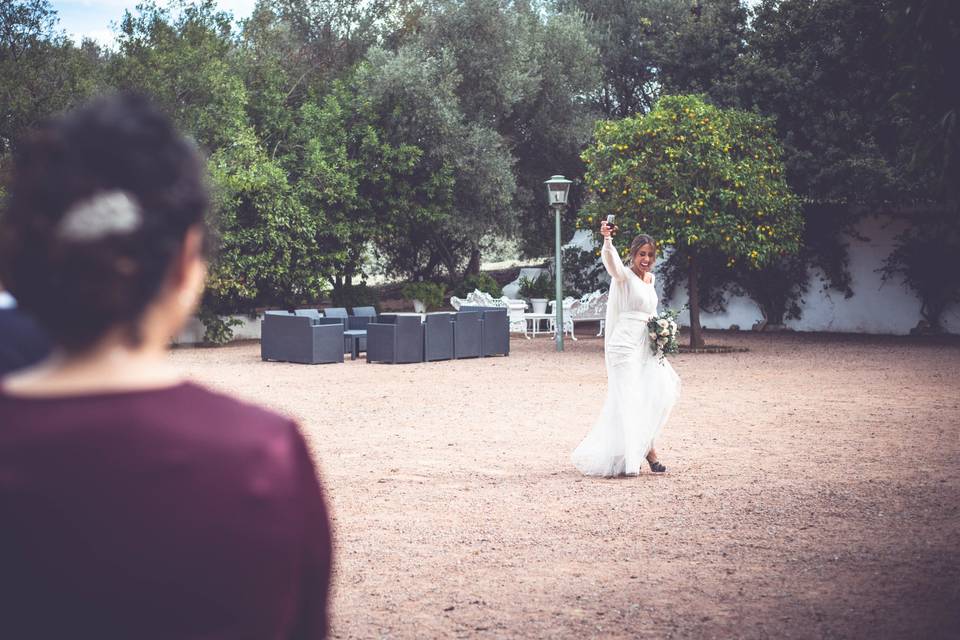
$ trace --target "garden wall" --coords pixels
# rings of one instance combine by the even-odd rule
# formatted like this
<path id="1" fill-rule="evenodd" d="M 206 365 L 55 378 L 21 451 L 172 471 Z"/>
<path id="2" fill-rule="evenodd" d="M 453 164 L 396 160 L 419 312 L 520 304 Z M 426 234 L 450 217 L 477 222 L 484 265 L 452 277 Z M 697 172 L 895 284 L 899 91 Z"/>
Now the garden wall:
<path id="1" fill-rule="evenodd" d="M 233 327 L 233 340 L 243 340 L 254 339 L 259 340 L 261 335 L 260 328 L 261 316 L 252 317 L 245 315 L 224 317 L 239 320 L 241 324 Z M 173 345 L 189 345 L 203 343 L 204 329 L 202 324 L 198 318 L 191 318 L 178 336 L 173 339 Z"/>
<path id="2" fill-rule="evenodd" d="M 801 319 L 787 321 L 786 326 L 797 331 L 813 331 L 905 335 L 921 321 L 919 298 L 897 280 L 883 283 L 879 270 L 884 260 L 893 250 L 894 238 L 909 222 L 902 219 L 885 216 L 873 216 L 862 219 L 855 231 L 866 240 L 849 238 L 851 287 L 855 295 L 847 300 L 841 292 L 824 290 L 820 274 L 812 270 L 810 288 L 804 299 Z M 756 304 L 748 298 L 736 297 L 730 300 L 725 313 L 719 314 L 702 313 L 701 322 L 705 328 L 727 329 L 734 324 L 746 331 L 763 318 Z M 260 339 L 260 317 L 233 316 L 243 323 L 234 328 L 234 340 Z M 196 344 L 202 342 L 203 326 L 194 317 L 173 344 Z M 960 305 L 955 305 L 944 314 L 943 325 L 949 333 L 960 334 Z M 593 237 L 583 230 L 577 232 L 568 245 L 588 249 Z M 679 308 L 687 303 L 686 292 L 681 286 L 673 300 L 662 301 L 662 305 Z M 517 286 L 515 282 L 504 287 L 504 294 L 515 298 Z M 523 269 L 522 274 L 535 278 L 541 269 Z M 680 317 L 682 324 L 689 324 L 689 315 L 685 311 Z M 658 281 L 658 291 L 662 294 L 662 284 Z"/>
<path id="3" fill-rule="evenodd" d="M 896 279 L 883 283 L 879 271 L 885 258 L 892 252 L 895 236 L 906 227 L 908 221 L 887 216 L 872 216 L 862 219 L 855 231 L 868 240 L 849 239 L 851 287 L 855 295 L 847 300 L 841 292 L 824 290 L 819 273 L 812 271 L 809 292 L 805 295 L 800 319 L 786 321 L 787 327 L 800 331 L 818 331 L 905 335 L 921 321 L 919 298 Z M 702 325 L 708 328 L 725 329 L 736 323 L 741 329 L 748 329 L 762 318 L 757 305 L 748 298 L 731 299 L 725 314 L 701 314 Z M 955 305 L 944 313 L 942 324 L 949 333 L 960 334 L 960 305 Z M 673 299 L 664 303 L 677 309 L 688 302 L 685 289 L 681 289 Z M 680 319 L 685 324 L 689 324 L 689 316 L 685 312 Z"/>

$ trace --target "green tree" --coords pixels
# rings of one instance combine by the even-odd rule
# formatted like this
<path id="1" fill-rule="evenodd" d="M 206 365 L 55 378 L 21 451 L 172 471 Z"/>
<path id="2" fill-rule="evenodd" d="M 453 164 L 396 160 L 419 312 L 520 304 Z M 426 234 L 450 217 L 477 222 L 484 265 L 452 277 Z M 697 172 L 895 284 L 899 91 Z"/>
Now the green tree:
<path id="1" fill-rule="evenodd" d="M 128 12 L 122 20 L 118 37 L 119 51 L 110 68 L 111 79 L 117 87 L 148 92 L 209 155 L 208 165 L 215 197 L 214 224 L 220 236 L 220 249 L 211 266 L 201 317 L 214 318 L 216 313 L 251 311 L 260 306 L 289 306 L 318 299 L 328 274 L 317 270 L 317 230 L 324 218 L 304 206 L 288 179 L 287 170 L 265 148 L 247 115 L 248 99 L 229 14 L 218 11 L 211 0 L 196 4 L 140 5 L 135 13 Z"/>
<path id="2" fill-rule="evenodd" d="M 897 128 L 899 117 L 889 98 L 896 92 L 895 49 L 889 38 L 889 17 L 884 3 L 855 0 L 763 0 L 757 8 L 747 39 L 747 49 L 740 58 L 736 74 L 737 106 L 773 116 L 778 137 L 782 140 L 788 181 L 795 191 L 808 199 L 824 202 L 860 203 L 904 200 L 917 192 L 916 184 L 906 179 L 901 169 L 904 161 Z"/>
<path id="3" fill-rule="evenodd" d="M 311 87 L 336 79 L 342 79 L 364 58 L 369 48 L 382 42 L 404 28 L 408 14 L 416 12 L 418 7 L 412 0 L 259 0 L 254 16 L 245 27 L 252 27 L 258 13 L 269 12 L 271 21 L 275 21 L 287 36 L 275 43 L 281 44 L 285 66 L 295 78 L 294 91 L 308 92 Z"/>
<path id="4" fill-rule="evenodd" d="M 889 9 L 890 37 L 896 61 L 897 85 L 891 101 L 899 113 L 909 176 L 923 185 L 929 185 L 928 196 L 944 201 L 960 202 L 960 83 L 956 82 L 956 62 L 960 57 L 960 7 L 950 0 L 894 0 Z"/>
<path id="5" fill-rule="evenodd" d="M 460 156 L 459 151 L 462 117 L 455 95 L 455 88 L 460 79 L 449 57 L 429 57 L 415 45 L 404 45 L 396 53 L 374 48 L 368 55 L 368 63 L 358 73 L 359 92 L 369 101 L 376 115 L 376 126 L 384 132 L 385 141 L 394 146 L 412 145 L 424 151 L 414 169 L 413 178 L 417 193 L 409 206 L 380 221 L 372 233 L 385 274 L 415 281 L 438 278 L 440 266 L 445 266 L 450 280 L 454 278 L 463 263 L 466 244 L 457 232 L 454 223 L 456 178 L 453 169 Z M 460 184 L 465 184 L 461 174 Z"/>
<path id="6" fill-rule="evenodd" d="M 534 257 L 550 254 L 553 249 L 553 220 L 546 202 L 543 182 L 551 175 L 560 173 L 578 182 L 570 193 L 570 205 L 565 209 L 562 221 L 563 231 L 568 234 L 572 231 L 583 194 L 580 184 L 585 168 L 580 156 L 582 150 L 589 142 L 600 112 L 590 96 L 600 81 L 599 52 L 589 38 L 584 16 L 578 13 L 528 17 L 532 21 L 531 36 L 535 41 L 538 82 L 516 107 L 501 129 L 511 146 L 517 183 L 514 208 L 518 213 L 519 231 L 523 253 Z"/>
<path id="7" fill-rule="evenodd" d="M 799 253 L 776 256 L 769 262 L 757 268 L 745 262 L 736 263 L 732 269 L 728 267 L 729 260 L 722 254 L 715 252 L 701 254 L 699 285 L 701 309 L 713 313 L 724 313 L 730 295 L 745 295 L 757 303 L 762 315 L 761 327 L 781 325 L 787 320 L 801 318 L 803 297 L 811 287 L 811 267 L 816 267 L 821 274 L 824 288 L 835 289 L 848 298 L 852 297 L 851 278 L 848 268 L 847 235 L 843 213 L 845 206 L 806 202 L 802 206 L 804 225 Z M 660 267 L 665 297 L 671 298 L 679 286 L 686 281 L 686 260 L 682 254 L 674 251 Z"/>
<path id="8" fill-rule="evenodd" d="M 712 0 L 704 3 L 698 0 L 686 10 L 675 10 L 666 16 L 654 52 L 658 74 L 658 84 L 664 94 L 707 94 L 715 103 L 734 107 L 737 64 L 747 49 L 748 12 L 742 0 Z"/>
<path id="9" fill-rule="evenodd" d="M 436 152 L 452 170 L 455 182 L 453 208 L 444 230 L 444 246 L 455 249 L 459 255 L 446 251 L 444 260 L 451 282 L 459 281 L 458 267 L 463 267 L 467 273 L 478 273 L 483 242 L 494 233 L 512 234 L 519 230 L 513 206 L 517 185 L 511 141 L 506 134 L 518 105 L 538 87 L 539 77 L 532 29 L 536 19 L 522 3 L 512 4 L 482 0 L 442 1 L 423 16 L 419 33 L 405 48 L 424 58 L 443 58 L 448 66 L 451 95 L 447 97 L 449 113 L 446 135 L 428 142 L 425 147 Z"/>
<path id="10" fill-rule="evenodd" d="M 588 94 L 603 115 L 609 119 L 621 118 L 650 111 L 660 92 L 661 80 L 659 65 L 664 57 L 660 51 L 664 38 L 674 35 L 675 26 L 689 10 L 691 4 L 685 0 L 562 0 L 557 4 L 562 12 L 583 15 L 587 21 L 590 40 L 598 50 L 600 58 L 601 77 Z"/>
<path id="11" fill-rule="evenodd" d="M 1 0 L 0 5 L 0 116 L 0 162 L 10 154 L 25 131 L 45 118 L 81 103 L 100 87 L 103 55 L 93 42 L 86 41 L 78 48 L 58 27 L 59 20 L 53 8 L 47 0 Z"/>
<path id="12" fill-rule="evenodd" d="M 292 151 L 283 158 L 298 197 L 305 208 L 322 216 L 316 223 L 316 271 L 331 274 L 331 284 L 338 296 L 340 288 L 353 286 L 355 278 L 362 275 L 368 244 L 382 237 L 383 229 L 418 206 L 418 200 L 429 198 L 417 169 L 424 151 L 410 144 L 391 144 L 376 124 L 376 114 L 370 102 L 363 97 L 354 81 L 333 81 L 330 92 L 317 104 L 309 102 L 303 105 L 290 139 Z"/>
<path id="13" fill-rule="evenodd" d="M 451 190 L 436 192 L 450 197 L 449 205 L 434 197 L 437 206 L 422 225 L 411 225 L 420 214 L 404 221 L 417 250 L 392 244 L 383 252 L 411 276 L 435 277 L 443 271 L 452 284 L 479 270 L 481 254 L 495 239 L 520 234 L 527 254 L 541 253 L 549 244 L 549 217 L 545 213 L 543 179 L 559 170 L 575 178 L 583 174 L 578 152 L 587 141 L 595 116 L 588 97 L 598 76 L 597 53 L 588 38 L 583 18 L 578 14 L 557 14 L 522 2 L 448 1 L 427 5 L 417 19 L 418 28 L 405 36 L 396 50 L 375 49 L 367 56 L 373 71 L 368 81 L 369 91 L 394 144 L 405 143 L 420 147 L 424 153 L 421 167 L 443 183 L 442 176 L 449 176 Z"/>
<path id="14" fill-rule="evenodd" d="M 233 144 L 213 152 L 208 163 L 215 194 L 216 227 L 219 234 L 219 248 L 211 266 L 203 305 L 218 313 L 253 312 L 257 307 L 278 306 L 287 308 L 316 301 L 326 286 L 328 272 L 317 270 L 317 231 L 321 218 L 306 209 L 297 197 L 282 167 L 269 159 L 250 128 L 239 132 Z"/>
<path id="15" fill-rule="evenodd" d="M 119 54 L 112 59 L 109 71 L 111 83 L 115 88 L 145 92 L 178 123 L 181 129 L 193 136 L 210 153 L 229 145 L 249 127 L 246 114 L 247 95 L 243 81 L 237 70 L 233 53 L 232 16 L 218 10 L 213 0 L 193 4 L 173 0 L 164 7 L 151 2 L 138 5 L 136 12 L 127 11 L 121 21 L 117 38 Z"/>
<path id="16" fill-rule="evenodd" d="M 594 144 L 583 153 L 589 167 L 586 178 L 592 197 L 583 214 L 583 223 L 595 229 L 597 217 L 616 213 L 622 233 L 617 240 L 625 251 L 633 232 L 648 232 L 685 258 L 690 306 L 692 347 L 703 345 L 700 323 L 699 279 L 703 257 L 718 254 L 726 256 L 728 269 L 741 262 L 759 268 L 781 254 L 797 252 L 803 225 L 798 200 L 785 182 L 781 150 L 767 121 L 753 114 L 710 106 L 699 96 L 666 96 L 646 115 L 598 123 Z"/>
<path id="17" fill-rule="evenodd" d="M 938 209 L 958 200 L 960 135 L 955 125 L 960 106 L 960 87 L 950 80 L 960 48 L 960 14 L 955 3 L 948 0 L 896 0 L 892 2 L 865 2 L 861 0 L 825 0 L 814 3 L 803 0 L 762 1 L 746 35 L 746 49 L 737 62 L 732 83 L 735 104 L 771 115 L 784 146 L 788 184 L 804 198 L 807 229 L 805 244 L 810 263 L 824 270 L 827 286 L 852 296 L 845 237 L 853 235 L 859 213 L 880 207 L 887 210 L 905 206 Z M 923 226 L 937 216 L 914 216 L 913 223 Z M 727 100 L 731 92 L 710 90 L 715 99 Z M 777 275 L 772 284 L 787 282 Z"/>

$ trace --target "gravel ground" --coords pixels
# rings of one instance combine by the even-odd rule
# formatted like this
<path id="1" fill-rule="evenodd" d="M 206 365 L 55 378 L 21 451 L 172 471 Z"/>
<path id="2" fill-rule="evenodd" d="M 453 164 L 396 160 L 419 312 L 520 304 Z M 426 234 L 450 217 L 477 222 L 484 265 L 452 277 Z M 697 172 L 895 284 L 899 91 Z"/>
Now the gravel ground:
<path id="1" fill-rule="evenodd" d="M 960 627 L 960 341 L 795 334 L 771 335 L 708 333 L 708 341 L 750 348 L 749 353 L 680 355 L 672 360 L 683 381 L 683 395 L 657 447 L 669 473 L 607 480 L 581 477 L 567 458 L 598 414 L 606 391 L 601 339 L 586 337 L 555 354 L 550 338 L 514 339 L 510 357 L 410 365 L 367 365 L 364 360 L 335 365 L 308 366 L 260 362 L 258 344 L 174 351 L 171 357 L 194 379 L 297 417 L 317 458 L 335 522 L 337 552 L 332 632 L 336 638 L 958 638 Z"/>

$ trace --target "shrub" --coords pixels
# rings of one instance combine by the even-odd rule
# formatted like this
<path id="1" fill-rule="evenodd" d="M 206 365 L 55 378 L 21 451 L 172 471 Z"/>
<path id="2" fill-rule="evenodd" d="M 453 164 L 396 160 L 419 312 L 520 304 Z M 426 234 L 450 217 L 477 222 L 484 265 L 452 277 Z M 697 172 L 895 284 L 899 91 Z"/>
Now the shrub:
<path id="1" fill-rule="evenodd" d="M 401 295 L 405 298 L 411 300 L 419 300 L 423 302 L 428 310 L 435 309 L 443 307 L 445 295 L 445 290 L 443 286 L 439 284 L 427 281 L 415 282 L 406 284 L 401 290 Z"/>
<path id="2" fill-rule="evenodd" d="M 372 306 L 376 307 L 379 303 L 379 293 L 376 289 L 364 284 L 358 284 L 356 285 L 344 285 L 338 288 L 334 289 L 331 295 L 333 306 L 342 307 Z"/>
<path id="3" fill-rule="evenodd" d="M 532 280 L 526 277 L 520 278 L 520 284 L 519 293 L 522 297 L 530 299 L 537 298 L 544 298 L 549 299 L 555 296 L 555 285 L 554 280 L 548 273 L 541 273 L 537 278 Z"/>
<path id="4" fill-rule="evenodd" d="M 503 296 L 502 288 L 493 277 L 486 273 L 482 273 L 468 275 L 454 290 L 453 295 L 463 298 L 475 290 L 479 290 L 496 298 Z"/>
<path id="5" fill-rule="evenodd" d="M 233 327 L 243 324 L 241 320 L 235 318 L 223 317 L 214 313 L 208 309 L 201 307 L 197 314 L 204 327 L 203 343 L 207 345 L 222 345 L 228 343 L 233 337 Z"/>
<path id="6" fill-rule="evenodd" d="M 920 313 L 934 332 L 943 332 L 942 315 L 946 309 L 960 301 L 960 212 L 953 210 L 916 219 L 911 226 L 897 236 L 893 252 L 886 258 L 880 271 L 885 282 L 897 277 L 921 299 Z"/>

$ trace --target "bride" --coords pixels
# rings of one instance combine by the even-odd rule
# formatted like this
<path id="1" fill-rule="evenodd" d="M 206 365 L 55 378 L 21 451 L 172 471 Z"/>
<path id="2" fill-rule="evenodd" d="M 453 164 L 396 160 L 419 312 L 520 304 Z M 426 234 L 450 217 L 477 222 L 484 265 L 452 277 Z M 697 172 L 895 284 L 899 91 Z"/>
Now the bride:
<path id="1" fill-rule="evenodd" d="M 637 236 L 630 245 L 629 268 L 624 266 L 611 240 L 613 227 L 602 221 L 601 230 L 604 240 L 601 256 L 605 267 L 612 278 L 605 320 L 606 330 L 605 356 L 608 381 L 608 392 L 601 415 L 596 424 L 572 454 L 572 462 L 583 474 L 594 476 L 638 475 L 645 457 L 652 472 L 661 473 L 667 469 L 658 459 L 654 444 L 680 393 L 680 380 L 671 365 L 665 360 L 661 362 L 650 348 L 647 321 L 657 312 L 658 298 L 654 286 L 654 275 L 651 270 L 656 258 L 656 242 L 648 235 Z"/>

